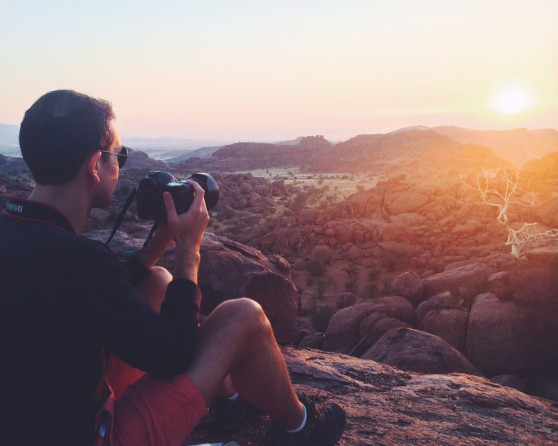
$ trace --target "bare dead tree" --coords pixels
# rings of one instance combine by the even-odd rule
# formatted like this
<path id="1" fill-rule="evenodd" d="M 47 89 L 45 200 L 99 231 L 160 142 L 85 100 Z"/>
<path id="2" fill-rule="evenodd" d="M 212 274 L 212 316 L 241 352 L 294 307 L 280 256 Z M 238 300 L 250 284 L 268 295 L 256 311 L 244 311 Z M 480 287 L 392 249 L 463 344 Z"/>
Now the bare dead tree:
<path id="1" fill-rule="evenodd" d="M 511 245 L 511 253 L 516 257 L 521 257 L 527 247 L 531 246 L 536 242 L 552 238 L 558 238 L 558 229 L 542 229 L 538 223 L 524 223 L 515 229 L 509 221 L 508 210 L 511 205 L 517 205 L 531 207 L 536 204 L 535 196 L 521 186 L 521 174 L 520 169 L 503 168 L 497 171 L 485 170 L 477 175 L 475 180 L 468 182 L 461 176 L 462 183 L 466 186 L 480 202 L 498 209 L 497 221 L 504 227 L 508 235 L 506 245 Z"/>

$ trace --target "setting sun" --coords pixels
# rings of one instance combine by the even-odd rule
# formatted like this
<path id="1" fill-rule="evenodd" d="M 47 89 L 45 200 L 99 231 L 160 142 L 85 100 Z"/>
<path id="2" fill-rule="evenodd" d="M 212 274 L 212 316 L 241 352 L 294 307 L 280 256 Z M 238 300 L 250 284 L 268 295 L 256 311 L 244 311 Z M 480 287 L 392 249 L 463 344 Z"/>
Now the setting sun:
<path id="1" fill-rule="evenodd" d="M 498 90 L 494 95 L 490 103 L 490 108 L 491 108 L 498 112 L 510 115 L 514 115 L 525 111 L 535 103 L 532 96 L 525 88 L 517 86 L 510 86 Z"/>

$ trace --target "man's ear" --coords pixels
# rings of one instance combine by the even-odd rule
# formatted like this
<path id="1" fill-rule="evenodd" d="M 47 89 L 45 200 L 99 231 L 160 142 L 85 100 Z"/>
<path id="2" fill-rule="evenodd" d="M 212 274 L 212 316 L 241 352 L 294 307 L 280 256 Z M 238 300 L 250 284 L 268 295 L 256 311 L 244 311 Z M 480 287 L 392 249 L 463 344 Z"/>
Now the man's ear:
<path id="1" fill-rule="evenodd" d="M 87 171 L 88 175 L 93 179 L 94 184 L 98 184 L 100 182 L 100 178 L 98 172 L 99 163 L 101 162 L 101 157 L 102 153 L 100 151 L 96 151 L 89 159 L 87 163 Z"/>

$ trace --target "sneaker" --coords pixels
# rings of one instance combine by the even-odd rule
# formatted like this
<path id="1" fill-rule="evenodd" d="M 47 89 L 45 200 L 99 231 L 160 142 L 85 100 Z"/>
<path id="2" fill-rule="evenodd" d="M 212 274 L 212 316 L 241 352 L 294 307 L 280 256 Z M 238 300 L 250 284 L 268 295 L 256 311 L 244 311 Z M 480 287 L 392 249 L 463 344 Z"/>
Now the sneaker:
<path id="1" fill-rule="evenodd" d="M 232 401 L 225 397 L 216 397 L 210 407 L 209 411 L 211 428 L 221 432 L 228 433 L 236 431 L 251 414 L 255 413 L 256 409 L 253 405 L 239 396 L 236 400 Z"/>
<path id="2" fill-rule="evenodd" d="M 338 442 L 344 432 L 346 420 L 346 414 L 343 408 L 334 402 L 318 409 L 308 397 L 304 396 L 299 399 L 307 409 L 307 420 L 306 425 L 302 431 L 295 433 L 290 433 L 284 429 L 273 426 L 270 433 L 273 446 L 333 446 Z"/>

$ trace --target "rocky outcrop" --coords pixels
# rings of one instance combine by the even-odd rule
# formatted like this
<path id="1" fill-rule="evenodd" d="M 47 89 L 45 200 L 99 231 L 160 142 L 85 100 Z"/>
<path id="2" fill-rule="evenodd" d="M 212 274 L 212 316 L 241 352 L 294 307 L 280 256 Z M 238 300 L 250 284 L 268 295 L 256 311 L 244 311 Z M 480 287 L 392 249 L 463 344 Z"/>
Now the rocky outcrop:
<path id="1" fill-rule="evenodd" d="M 534 397 L 475 376 L 462 374 L 428 375 L 407 372 L 373 361 L 313 350 L 298 350 L 286 347 L 283 351 L 290 374 L 297 390 L 307 394 L 319 404 L 334 400 L 345 408 L 348 416 L 345 434 L 339 442 L 338 446 L 388 445 L 392 446 L 423 445 L 453 446 L 488 445 L 546 446 L 555 445 L 558 437 L 558 408 L 555 403 Z M 261 446 L 267 444 L 265 439 L 270 420 L 253 417 L 236 433 L 228 436 L 210 431 L 204 420 L 188 440 L 188 444 L 216 441 L 236 441 L 244 446 Z"/>
<path id="2" fill-rule="evenodd" d="M 558 274 L 558 248 L 550 246 L 527 251 L 525 260 L 511 259 L 497 255 L 475 262 L 459 262 L 445 271 L 422 279 L 418 275 L 407 272 L 400 275 L 393 282 L 395 290 L 409 297 L 387 296 L 339 309 L 331 318 L 324 334 L 322 349 L 329 351 L 345 353 L 386 363 L 410 370 L 428 373 L 446 373 L 457 372 L 481 374 L 487 377 L 508 376 L 503 382 L 525 382 L 522 388 L 531 393 L 558 400 Z M 433 295 L 414 307 L 424 296 Z M 419 284 L 424 286 L 424 293 L 411 291 L 421 289 Z"/>
<path id="3" fill-rule="evenodd" d="M 476 203 L 463 196 L 467 190 L 459 178 L 460 171 L 447 173 L 447 169 L 434 175 L 412 176 L 404 174 L 395 174 L 379 180 L 373 188 L 356 193 L 340 202 L 335 202 L 326 207 L 304 207 L 286 215 L 266 218 L 266 222 L 239 231 L 237 240 L 261 250 L 265 253 L 273 252 L 282 255 L 293 264 L 304 265 L 300 262 L 316 260 L 317 252 L 328 250 L 325 258 L 328 265 L 348 260 L 363 269 L 374 266 L 390 271 L 413 271 L 420 275 L 442 272 L 448 264 L 481 258 L 494 253 L 509 251 L 505 244 L 506 230 L 497 223 L 495 211 L 491 207 Z"/>

